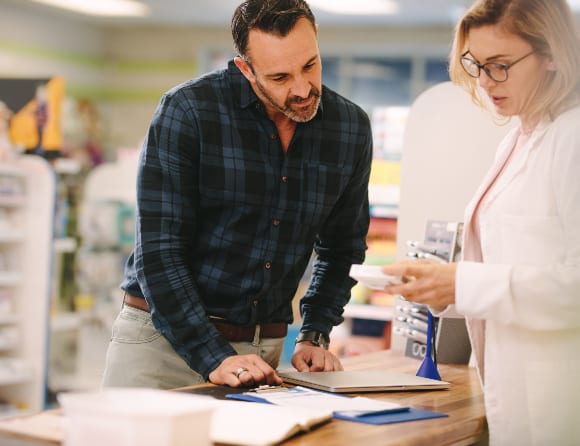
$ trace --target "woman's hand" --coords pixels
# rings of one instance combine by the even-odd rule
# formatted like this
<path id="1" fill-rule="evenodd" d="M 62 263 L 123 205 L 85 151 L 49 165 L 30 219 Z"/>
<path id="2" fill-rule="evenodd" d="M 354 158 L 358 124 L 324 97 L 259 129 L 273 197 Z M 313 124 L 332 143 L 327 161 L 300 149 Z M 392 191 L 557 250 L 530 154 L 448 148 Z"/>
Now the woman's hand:
<path id="1" fill-rule="evenodd" d="M 382 266 L 382 271 L 387 274 L 403 277 L 405 283 L 398 285 L 390 285 L 385 287 L 385 291 L 391 294 L 401 295 L 407 300 L 422 304 L 427 305 L 437 310 L 442 310 L 447 306 L 455 303 L 455 287 L 456 263 L 438 263 L 422 260 L 416 261 L 402 261 L 394 264 Z"/>

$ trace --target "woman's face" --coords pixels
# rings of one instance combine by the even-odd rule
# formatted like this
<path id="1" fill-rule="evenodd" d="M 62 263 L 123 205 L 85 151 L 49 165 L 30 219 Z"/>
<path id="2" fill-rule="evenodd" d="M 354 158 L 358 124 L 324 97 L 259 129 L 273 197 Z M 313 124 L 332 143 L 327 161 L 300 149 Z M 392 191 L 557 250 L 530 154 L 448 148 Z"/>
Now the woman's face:
<path id="1" fill-rule="evenodd" d="M 465 55 L 482 65 L 490 62 L 508 65 L 518 62 L 507 70 L 507 80 L 503 82 L 494 81 L 482 68 L 480 71 L 479 84 L 487 94 L 499 114 L 503 116 L 520 116 L 524 121 L 527 119 L 525 107 L 528 102 L 542 83 L 547 74 L 549 65 L 546 59 L 534 53 L 530 44 L 518 36 L 504 31 L 497 25 L 488 25 L 470 29 L 468 36 L 468 53 Z"/>

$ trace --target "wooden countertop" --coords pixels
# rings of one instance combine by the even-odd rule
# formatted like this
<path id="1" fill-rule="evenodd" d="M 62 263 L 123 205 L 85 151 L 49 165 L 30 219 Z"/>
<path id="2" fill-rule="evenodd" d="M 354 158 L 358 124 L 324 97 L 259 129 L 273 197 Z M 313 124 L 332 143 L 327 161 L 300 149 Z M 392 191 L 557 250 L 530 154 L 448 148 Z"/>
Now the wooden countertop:
<path id="1" fill-rule="evenodd" d="M 392 445 L 403 446 L 466 445 L 476 443 L 487 431 L 482 390 L 475 369 L 462 365 L 446 365 L 442 364 L 437 367 L 442 379 L 451 383 L 450 390 L 393 392 L 385 393 L 365 393 L 364 396 L 396 402 L 417 408 L 446 413 L 449 417 L 377 426 L 339 420 L 335 420 L 318 428 L 307 434 L 296 437 L 284 443 L 284 445 L 318 446 L 347 445 Z M 386 369 L 408 373 L 415 373 L 419 365 L 417 360 L 405 357 L 387 350 L 375 352 L 355 357 L 346 358 L 342 361 L 345 368 L 349 370 L 368 369 Z"/>
<path id="2" fill-rule="evenodd" d="M 346 445 L 381 446 L 395 445 L 399 446 L 472 445 L 486 435 L 486 425 L 483 395 L 475 369 L 462 365 L 439 365 L 438 369 L 443 380 L 451 382 L 450 390 L 388 392 L 374 392 L 361 394 L 367 397 L 396 402 L 416 408 L 446 413 L 449 417 L 384 425 L 371 425 L 334 419 L 310 432 L 298 435 L 284 442 L 283 445 L 317 446 L 342 446 Z M 420 361 L 386 350 L 342 359 L 343 364 L 346 370 L 374 369 L 383 369 L 415 374 Z M 57 445 L 61 442 L 31 439 L 21 436 L 16 437 L 0 432 L 0 444 L 8 446 L 26 446 Z M 176 390 L 207 394 L 219 397 L 227 393 L 232 393 L 233 389 L 208 384 Z"/>

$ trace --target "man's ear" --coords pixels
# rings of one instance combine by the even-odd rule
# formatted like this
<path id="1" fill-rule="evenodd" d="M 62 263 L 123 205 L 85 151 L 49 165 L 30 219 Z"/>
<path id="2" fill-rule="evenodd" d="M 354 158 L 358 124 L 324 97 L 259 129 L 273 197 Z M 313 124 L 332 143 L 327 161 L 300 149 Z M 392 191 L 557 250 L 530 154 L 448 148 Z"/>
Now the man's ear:
<path id="1" fill-rule="evenodd" d="M 234 58 L 234 62 L 236 66 L 237 66 L 248 81 L 252 81 L 254 80 L 254 76 L 251 68 L 249 64 L 242 58 L 238 56 L 237 56 L 235 57 Z"/>

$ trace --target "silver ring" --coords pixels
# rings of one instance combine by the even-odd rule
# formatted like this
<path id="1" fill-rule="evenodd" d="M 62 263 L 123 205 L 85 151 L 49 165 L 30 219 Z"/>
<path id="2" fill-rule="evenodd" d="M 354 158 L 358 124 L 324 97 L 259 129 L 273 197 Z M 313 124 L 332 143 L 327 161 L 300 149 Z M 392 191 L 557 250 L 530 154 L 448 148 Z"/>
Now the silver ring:
<path id="1" fill-rule="evenodd" d="M 239 379 L 240 375 L 245 372 L 248 372 L 248 369 L 243 367 L 239 367 L 236 371 L 235 374 L 238 379 Z"/>

